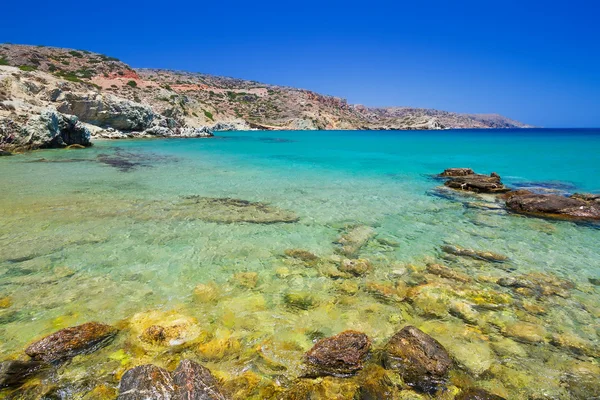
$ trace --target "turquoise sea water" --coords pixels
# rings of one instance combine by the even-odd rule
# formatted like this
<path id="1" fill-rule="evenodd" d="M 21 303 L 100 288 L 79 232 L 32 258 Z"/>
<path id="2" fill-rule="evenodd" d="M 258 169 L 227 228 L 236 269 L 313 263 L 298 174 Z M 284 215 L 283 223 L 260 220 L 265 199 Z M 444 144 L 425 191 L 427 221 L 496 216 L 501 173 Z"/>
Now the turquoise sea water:
<path id="1" fill-rule="evenodd" d="M 434 190 L 442 183 L 432 177 L 449 167 L 469 167 L 480 173 L 498 172 L 506 185 L 561 192 L 600 192 L 600 130 L 541 130 L 533 129 L 388 132 L 313 131 L 309 132 L 223 132 L 210 139 L 190 139 L 99 141 L 86 150 L 44 150 L 0 159 L 0 298 L 5 298 L 6 308 L 0 309 L 0 352 L 6 357 L 19 357 L 28 342 L 61 328 L 93 320 L 119 325 L 139 312 L 175 312 L 197 320 L 207 334 L 202 343 L 236 339 L 242 350 L 256 345 L 256 336 L 287 337 L 294 333 L 298 361 L 311 344 L 311 336 L 302 332 L 303 327 L 324 337 L 350 328 L 365 331 L 380 345 L 405 323 L 413 323 L 440 339 L 476 383 L 512 398 L 565 398 L 589 395 L 597 381 L 584 381 L 582 394 L 572 389 L 573 368 L 594 370 L 598 363 L 600 289 L 588 280 L 600 277 L 600 230 L 597 226 L 523 217 L 498 209 L 495 198 L 450 199 Z M 541 272 L 574 283 L 568 298 L 550 295 L 526 297 L 498 285 L 476 287 L 507 295 L 520 305 L 500 311 L 491 307 L 479 310 L 483 324 L 469 323 L 418 297 L 400 306 L 381 301 L 361 290 L 372 281 L 384 284 L 400 281 L 405 287 L 457 284 L 425 274 L 426 262 L 443 262 L 483 283 L 487 279 Z M 333 264 L 339 261 L 339 238 L 357 226 L 370 227 L 374 236 L 355 256 L 371 260 L 375 269 L 370 276 L 348 279 L 359 287 L 358 294 L 339 290 L 340 282 L 284 256 L 285 249 L 305 249 Z M 259 223 L 228 219 L 229 207 L 216 203 L 186 204 L 188 197 L 238 199 L 269 204 L 274 210 L 296 214 L 297 223 Z M 439 249 L 446 244 L 507 255 L 509 262 L 500 265 L 449 256 Z M 231 380 L 250 364 L 200 352 L 197 357 Z M 505 334 L 511 324 L 521 322 L 544 327 L 544 340 L 533 343 Z M 317 297 L 315 309 L 291 311 L 281 295 L 291 291 L 307 291 Z M 225 299 L 210 307 L 198 301 L 196 287 L 212 282 L 226 293 Z M 147 361 L 162 363 L 163 353 L 145 350 L 144 357 L 127 349 L 126 367 Z M 236 284 L 235 273 L 258 272 L 258 283 L 254 288 Z M 452 295 L 436 293 L 425 299 L 447 308 Z M 119 353 L 124 338 L 96 358 Z M 579 345 L 558 345 L 557 335 L 566 335 Z M 520 307 L 527 302 L 546 309 L 538 313 Z M 259 207 L 241 211 L 260 216 L 265 212 Z M 64 371 L 64 382 L 82 378 Z M 498 346 L 516 348 L 508 357 Z M 289 366 L 286 377 L 291 381 L 297 371 Z M 114 378 L 106 378 L 108 385 L 116 385 Z M 77 390 L 90 390 L 88 382 Z"/>

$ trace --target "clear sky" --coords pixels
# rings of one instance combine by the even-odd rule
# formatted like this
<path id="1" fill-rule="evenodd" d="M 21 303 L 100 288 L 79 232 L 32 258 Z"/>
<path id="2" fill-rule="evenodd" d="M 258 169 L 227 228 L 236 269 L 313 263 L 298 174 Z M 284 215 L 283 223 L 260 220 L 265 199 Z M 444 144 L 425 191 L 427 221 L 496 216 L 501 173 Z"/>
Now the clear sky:
<path id="1" fill-rule="evenodd" d="M 564 1 L 490 0 L 466 1 L 327 1 L 204 1 L 136 2 L 125 0 L 114 2 L 58 1 L 6 1 L 2 7 L 0 42 L 57 46 L 90 50 L 117 57 L 134 67 L 150 67 L 187 70 L 242 78 L 314 90 L 318 92 L 347 98 L 349 102 L 375 106 L 401 105 L 434 108 L 460 112 L 497 113 L 532 124 L 549 127 L 600 127 L 600 2 L 575 0 Z"/>

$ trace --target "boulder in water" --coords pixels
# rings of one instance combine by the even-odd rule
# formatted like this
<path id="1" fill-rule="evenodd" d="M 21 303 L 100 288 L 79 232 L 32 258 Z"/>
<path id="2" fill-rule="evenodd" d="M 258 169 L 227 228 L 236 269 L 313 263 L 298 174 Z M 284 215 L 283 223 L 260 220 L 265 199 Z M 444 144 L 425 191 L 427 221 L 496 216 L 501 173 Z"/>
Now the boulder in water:
<path id="1" fill-rule="evenodd" d="M 439 386 L 444 384 L 449 370 L 452 365 L 452 359 L 444 347 L 436 340 L 413 326 L 406 326 L 392 337 L 384 349 L 383 360 L 386 368 L 398 371 L 406 383 L 418 390 L 429 393 L 435 392 Z"/>
<path id="2" fill-rule="evenodd" d="M 579 194 L 568 197 L 552 194 L 537 194 L 525 191 L 507 193 L 506 207 L 515 212 L 528 215 L 560 219 L 600 221 L 600 196 Z"/>
<path id="3" fill-rule="evenodd" d="M 56 362 L 63 361 L 76 355 L 84 353 L 90 353 L 106 345 L 113 339 L 117 332 L 115 328 L 111 326 L 95 322 L 90 322 L 78 326 L 66 328 L 58 331 L 32 344 L 24 352 L 35 360 L 42 360 L 46 362 Z"/>
<path id="4" fill-rule="evenodd" d="M 345 331 L 337 335 L 319 340 L 306 354 L 306 361 L 310 370 L 307 375 L 312 376 L 318 376 L 329 375 L 341 377 L 352 375 L 361 369 L 371 347 L 371 342 L 366 334 L 354 331 Z"/>

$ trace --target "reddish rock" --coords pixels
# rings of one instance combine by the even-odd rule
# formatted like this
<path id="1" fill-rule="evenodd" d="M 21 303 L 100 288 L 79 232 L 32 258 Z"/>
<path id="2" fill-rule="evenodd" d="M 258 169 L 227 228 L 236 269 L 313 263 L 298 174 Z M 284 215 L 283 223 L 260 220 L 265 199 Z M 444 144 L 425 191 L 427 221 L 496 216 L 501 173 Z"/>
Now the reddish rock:
<path id="1" fill-rule="evenodd" d="M 306 361 L 309 367 L 308 376 L 320 376 L 329 375 L 343 377 L 352 375 L 361 369 L 371 347 L 371 342 L 366 334 L 354 331 L 345 331 L 335 336 L 319 340 L 306 354 Z"/>
<path id="2" fill-rule="evenodd" d="M 66 328 L 58 331 L 32 344 L 25 350 L 26 354 L 36 360 L 42 360 L 48 362 L 56 362 L 63 361 L 78 354 L 85 353 L 90 353 L 105 346 L 113 339 L 117 332 L 115 328 L 111 326 L 95 322 L 90 322 L 78 326 Z"/>
<path id="3" fill-rule="evenodd" d="M 450 356 L 443 346 L 437 341 L 414 326 L 407 326 L 395 334 L 390 340 L 384 349 L 383 360 L 386 368 L 398 371 L 406 383 L 418 390 L 429 393 L 435 392 L 437 388 L 445 383 L 448 372 L 453 363 Z"/>
<path id="4" fill-rule="evenodd" d="M 175 387 L 175 399 L 196 400 L 225 400 L 226 398 L 220 391 L 218 382 L 208 369 L 199 364 L 189 360 L 183 360 L 173 373 L 173 380 Z"/>
<path id="5" fill-rule="evenodd" d="M 170 400 L 174 399 L 175 391 L 174 383 L 172 378 L 168 371 L 153 365 L 148 364 L 135 367 L 125 372 L 119 384 L 119 394 L 116 400 Z"/>

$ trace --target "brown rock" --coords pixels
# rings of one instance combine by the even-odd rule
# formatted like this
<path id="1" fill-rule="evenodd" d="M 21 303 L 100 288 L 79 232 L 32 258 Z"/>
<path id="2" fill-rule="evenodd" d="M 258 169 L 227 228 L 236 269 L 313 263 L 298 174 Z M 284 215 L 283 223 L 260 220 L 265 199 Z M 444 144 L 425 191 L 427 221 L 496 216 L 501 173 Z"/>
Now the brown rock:
<path id="1" fill-rule="evenodd" d="M 145 330 L 142 334 L 140 338 L 144 341 L 148 343 L 162 343 L 166 339 L 165 328 L 161 326 L 156 325 L 152 325 Z"/>
<path id="2" fill-rule="evenodd" d="M 175 399 L 196 400 L 225 400 L 226 398 L 220 391 L 218 382 L 208 369 L 199 364 L 189 360 L 182 360 L 172 376 L 175 387 Z"/>
<path id="3" fill-rule="evenodd" d="M 13 388 L 20 387 L 26 380 L 34 375 L 49 365 L 40 361 L 30 361 L 8 360 L 0 363 L 0 388 Z"/>
<path id="4" fill-rule="evenodd" d="M 468 276 L 459 272 L 453 270 L 446 266 L 439 264 L 427 264 L 427 271 L 432 274 L 437 275 L 449 279 L 456 280 L 462 282 L 470 282 L 471 278 Z"/>
<path id="5" fill-rule="evenodd" d="M 479 193 L 502 193 L 510 191 L 502 183 L 499 175 L 493 172 L 490 176 L 472 173 L 474 172 L 469 169 L 460 169 L 458 170 L 447 170 L 442 173 L 441 176 L 450 178 L 444 184 L 444 185 L 453 189 L 468 191 Z"/>
<path id="6" fill-rule="evenodd" d="M 450 356 L 443 346 L 437 341 L 413 326 L 406 326 L 392 337 L 384 349 L 383 358 L 385 368 L 397 370 L 407 384 L 421 391 L 431 393 L 435 392 L 439 386 L 445 384 L 447 375 L 452 363 Z"/>
<path id="7" fill-rule="evenodd" d="M 588 200 L 591 198 L 582 195 L 567 197 L 551 194 L 517 193 L 510 192 L 505 205 L 512 211 L 528 215 L 562 219 L 585 220 L 589 220 L 593 221 L 600 220 L 600 202 L 595 200 Z"/>
<path id="8" fill-rule="evenodd" d="M 463 391 L 457 396 L 456 395 L 455 400 L 505 400 L 504 398 L 493 394 L 483 389 L 477 388 L 470 388 Z"/>
<path id="9" fill-rule="evenodd" d="M 320 376 L 329 375 L 341 377 L 350 376 L 354 374 L 361 369 L 371 347 L 371 342 L 366 334 L 354 331 L 345 331 L 335 336 L 319 340 L 306 354 L 306 361 L 310 370 L 307 375 L 310 376 Z"/>
<path id="10" fill-rule="evenodd" d="M 463 248 L 458 246 L 452 245 L 445 245 L 440 248 L 443 252 L 454 255 L 463 257 L 467 257 L 491 262 L 496 262 L 500 263 L 508 260 L 508 257 L 501 254 L 496 253 L 488 251 L 482 251 L 471 249 Z"/>
<path id="11" fill-rule="evenodd" d="M 285 255 L 289 257 L 295 258 L 307 263 L 313 263 L 319 260 L 317 256 L 310 252 L 305 250 L 299 249 L 288 249 L 284 251 Z"/>
<path id="12" fill-rule="evenodd" d="M 471 175 L 475 174 L 473 170 L 469 168 L 448 168 L 441 173 L 440 176 L 447 177 L 455 177 L 462 176 Z"/>
<path id="13" fill-rule="evenodd" d="M 106 345 L 113 339 L 117 332 L 115 328 L 111 326 L 94 322 L 90 322 L 78 326 L 66 328 L 47 336 L 31 345 L 25 350 L 26 354 L 36 360 L 42 360 L 48 362 L 56 362 L 63 361 L 78 354 L 85 353 L 90 353 Z"/>
<path id="14" fill-rule="evenodd" d="M 119 394 L 116 400 L 170 400 L 174 399 L 175 389 L 173 380 L 168 371 L 153 365 L 148 364 L 135 367 L 125 372 L 119 384 Z"/>

